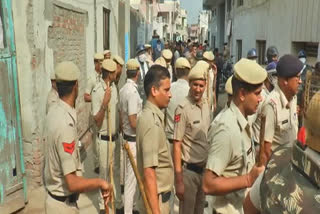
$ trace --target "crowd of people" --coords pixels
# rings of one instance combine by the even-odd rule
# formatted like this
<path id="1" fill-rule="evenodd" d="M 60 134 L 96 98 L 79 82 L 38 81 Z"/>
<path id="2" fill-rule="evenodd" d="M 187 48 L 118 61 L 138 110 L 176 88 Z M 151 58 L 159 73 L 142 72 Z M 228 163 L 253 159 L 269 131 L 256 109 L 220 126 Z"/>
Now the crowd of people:
<path id="1" fill-rule="evenodd" d="M 108 50 L 94 55 L 94 71 L 89 75 L 83 97 L 86 102 L 91 103 L 91 115 L 90 120 L 94 155 L 95 171 L 100 177 L 89 179 L 82 177 L 77 131 L 77 118 L 75 107 L 78 91 L 79 69 L 73 62 L 63 62 L 57 65 L 51 78 L 52 88 L 48 96 L 46 130 L 47 137 L 44 174 L 44 182 L 47 192 L 46 203 L 46 213 L 78 213 L 77 200 L 80 193 L 100 188 L 99 207 L 102 213 L 123 209 L 125 214 L 138 213 L 168 214 L 172 213 L 189 214 L 202 214 L 207 205 L 210 209 L 210 213 L 228 214 L 233 213 L 317 213 L 320 209 L 319 175 L 320 141 L 320 120 L 317 114 L 320 110 L 320 77 L 320 62 L 313 68 L 307 65 L 305 51 L 298 57 L 286 54 L 279 58 L 278 50 L 273 46 L 267 49 L 267 67 L 257 64 L 257 53 L 255 49 L 249 50 L 247 57 L 236 62 L 232 68 L 232 74 L 225 83 L 225 91 L 229 97 L 224 109 L 217 111 L 219 88 L 225 58 L 230 54 L 227 47 L 221 55 L 217 49 L 211 51 L 207 43 L 201 44 L 190 42 L 163 43 L 157 36 L 148 44 L 137 45 L 135 57 L 125 62 L 120 56 L 114 55 Z M 121 88 L 119 82 L 123 70 L 125 70 L 126 82 Z M 123 193 L 121 186 L 121 170 L 124 170 Z M 304 94 L 308 87 L 308 97 Z"/>

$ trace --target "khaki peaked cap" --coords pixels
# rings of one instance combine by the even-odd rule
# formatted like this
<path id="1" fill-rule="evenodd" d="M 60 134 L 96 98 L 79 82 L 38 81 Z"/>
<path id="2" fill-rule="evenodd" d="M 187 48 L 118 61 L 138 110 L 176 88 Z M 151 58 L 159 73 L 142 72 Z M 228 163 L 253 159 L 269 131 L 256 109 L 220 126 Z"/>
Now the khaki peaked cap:
<path id="1" fill-rule="evenodd" d="M 243 58 L 237 62 L 234 66 L 234 77 L 241 81 L 254 85 L 263 83 L 264 81 L 267 77 L 267 73 L 265 69 L 263 68 L 257 63 L 251 60 L 244 58 Z"/>
<path id="2" fill-rule="evenodd" d="M 139 62 L 135 59 L 129 59 L 127 62 L 126 66 L 127 70 L 137 70 L 141 67 L 140 66 Z"/>
<path id="3" fill-rule="evenodd" d="M 189 81 L 194 80 L 206 80 L 207 78 L 207 74 L 208 70 L 207 70 L 205 65 L 201 64 L 196 64 L 191 70 L 188 76 L 189 80 Z"/>
<path id="4" fill-rule="evenodd" d="M 94 55 L 94 59 L 97 60 L 104 60 L 104 55 L 101 53 L 97 53 Z"/>
<path id="5" fill-rule="evenodd" d="M 188 60 L 184 57 L 180 57 L 176 60 L 175 64 L 175 68 L 179 68 L 183 69 L 186 68 L 191 69 L 191 66 Z"/>
<path id="6" fill-rule="evenodd" d="M 215 57 L 212 51 L 206 51 L 205 53 L 204 51 L 203 57 L 205 60 L 212 61 L 216 58 Z"/>
<path id="7" fill-rule="evenodd" d="M 106 70 L 107 70 L 107 71 L 112 73 L 116 71 L 117 67 L 116 62 L 112 61 L 114 60 L 108 59 L 104 59 L 106 60 L 103 60 L 102 64 L 102 68 Z"/>
<path id="8" fill-rule="evenodd" d="M 113 61 L 114 61 L 122 66 L 124 65 L 124 61 L 120 56 L 116 55 L 112 57 Z"/>
<path id="9" fill-rule="evenodd" d="M 58 64 L 55 69 L 55 73 L 56 81 L 77 81 L 80 75 L 80 71 L 79 69 L 73 62 L 69 61 L 65 61 Z"/>
<path id="10" fill-rule="evenodd" d="M 163 57 L 168 60 L 171 60 L 173 56 L 172 52 L 170 52 L 172 51 L 168 49 L 164 49 L 162 52 L 162 57 Z"/>
<path id="11" fill-rule="evenodd" d="M 207 62 L 203 60 L 199 60 L 196 64 L 195 66 L 199 65 L 198 66 L 200 65 L 205 68 L 203 69 L 206 69 L 207 73 L 210 69 L 210 66 Z"/>
<path id="12" fill-rule="evenodd" d="M 232 83 L 232 79 L 233 75 L 229 77 L 225 85 L 225 90 L 229 95 L 233 95 Z"/>
<path id="13" fill-rule="evenodd" d="M 158 57 L 160 58 L 156 59 L 155 64 L 160 65 L 163 67 L 166 67 L 167 65 L 165 59 L 162 57 Z"/>

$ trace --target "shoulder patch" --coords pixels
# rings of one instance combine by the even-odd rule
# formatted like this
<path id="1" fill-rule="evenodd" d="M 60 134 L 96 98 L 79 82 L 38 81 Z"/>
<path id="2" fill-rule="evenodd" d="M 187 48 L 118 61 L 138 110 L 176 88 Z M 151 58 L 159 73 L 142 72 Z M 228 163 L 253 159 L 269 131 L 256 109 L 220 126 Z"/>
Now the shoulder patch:
<path id="1" fill-rule="evenodd" d="M 74 151 L 75 147 L 75 141 L 70 142 L 72 143 L 63 142 L 62 145 L 63 143 L 64 150 L 65 152 L 71 154 L 72 155 Z"/>
<path id="2" fill-rule="evenodd" d="M 180 122 L 181 116 L 181 114 L 177 114 L 176 116 L 175 114 L 174 120 L 176 123 Z"/>

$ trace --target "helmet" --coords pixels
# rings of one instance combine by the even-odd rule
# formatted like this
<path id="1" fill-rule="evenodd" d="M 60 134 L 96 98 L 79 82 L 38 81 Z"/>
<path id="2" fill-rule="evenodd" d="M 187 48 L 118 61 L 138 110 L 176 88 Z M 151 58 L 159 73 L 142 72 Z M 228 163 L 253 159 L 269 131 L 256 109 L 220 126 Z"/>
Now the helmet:
<path id="1" fill-rule="evenodd" d="M 250 59 L 254 59 L 258 57 L 257 54 L 257 52 L 255 48 L 253 48 L 249 50 L 247 54 L 247 58 Z"/>
<path id="2" fill-rule="evenodd" d="M 199 50 L 201 51 L 197 51 L 196 55 L 196 59 L 199 60 L 203 60 L 203 51 Z"/>
<path id="3" fill-rule="evenodd" d="M 138 45 L 136 49 L 136 55 L 137 55 L 142 52 L 145 51 L 145 46 L 143 45 Z"/>
<path id="4" fill-rule="evenodd" d="M 306 58 L 307 56 L 304 50 L 300 50 L 298 54 L 298 58 Z"/>
<path id="5" fill-rule="evenodd" d="M 276 62 L 272 62 L 268 64 L 266 68 L 267 73 L 270 74 L 275 74 L 276 73 L 276 69 L 277 63 Z"/>
<path id="6" fill-rule="evenodd" d="M 274 46 L 270 46 L 267 50 L 267 59 L 268 63 L 269 63 L 273 61 L 272 58 L 279 55 L 279 53 L 276 47 Z"/>

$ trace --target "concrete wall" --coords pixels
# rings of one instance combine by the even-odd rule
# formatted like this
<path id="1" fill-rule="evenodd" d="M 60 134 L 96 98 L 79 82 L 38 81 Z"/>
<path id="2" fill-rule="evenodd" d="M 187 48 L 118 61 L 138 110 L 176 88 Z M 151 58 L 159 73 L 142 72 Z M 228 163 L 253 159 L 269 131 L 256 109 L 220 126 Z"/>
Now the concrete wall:
<path id="1" fill-rule="evenodd" d="M 46 115 L 45 110 L 47 95 L 51 87 L 50 80 L 50 74 L 58 63 L 65 60 L 71 60 L 77 64 L 81 70 L 81 74 L 79 82 L 79 95 L 76 103 L 78 116 L 78 131 L 79 135 L 85 133 L 88 128 L 88 120 L 90 108 L 90 104 L 83 103 L 83 95 L 86 84 L 86 79 L 89 73 L 94 71 L 93 57 L 94 53 L 103 51 L 103 8 L 107 8 L 111 11 L 110 16 L 110 48 L 113 54 L 118 54 L 123 53 L 123 44 L 120 48 L 119 42 L 124 42 L 122 37 L 119 37 L 119 0 L 47 0 L 43 1 L 31 0 L 22 1 L 18 0 L 13 0 L 13 8 L 14 26 L 16 38 L 17 63 L 20 97 L 23 135 L 25 163 L 28 181 L 33 184 L 41 184 L 41 163 L 43 156 L 43 131 Z M 122 22 L 125 26 L 120 33 L 129 31 L 129 19 L 127 18 Z M 126 2 L 124 9 L 128 12 L 129 8 Z"/>

